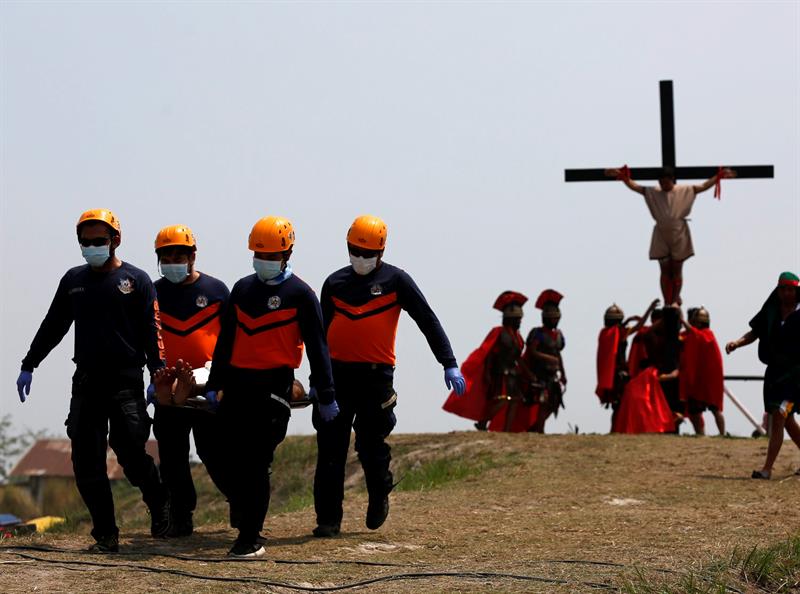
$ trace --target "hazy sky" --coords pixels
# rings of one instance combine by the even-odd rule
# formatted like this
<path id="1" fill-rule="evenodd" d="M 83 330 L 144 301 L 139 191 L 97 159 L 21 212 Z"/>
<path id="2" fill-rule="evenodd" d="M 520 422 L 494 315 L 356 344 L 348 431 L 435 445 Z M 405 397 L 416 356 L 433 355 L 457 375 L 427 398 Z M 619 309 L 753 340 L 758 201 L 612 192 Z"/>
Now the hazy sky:
<path id="1" fill-rule="evenodd" d="M 348 263 L 344 236 L 353 217 L 367 212 L 384 217 L 390 229 L 385 259 L 411 273 L 437 312 L 461 363 L 500 318 L 490 305 L 501 291 L 514 288 L 534 299 L 545 287 L 561 290 L 569 388 L 565 409 L 547 430 L 607 431 L 610 417 L 594 397 L 596 340 L 605 308 L 616 300 L 628 314 L 640 313 L 659 292 L 657 264 L 647 259 L 652 220 L 641 198 L 618 183 L 564 184 L 562 171 L 567 167 L 648 166 L 660 164 L 658 80 L 674 79 L 678 165 L 775 164 L 776 179 L 725 181 L 719 203 L 709 190 L 698 199 L 690 222 L 697 255 L 685 264 L 685 304 L 706 304 L 720 343 L 740 336 L 783 270 L 800 271 L 800 41 L 800 5 L 796 2 L 457 3 L 7 2 L 0 3 L 0 148 L 2 217 L 2 362 L 0 414 L 11 413 L 17 424 L 62 435 L 70 392 L 72 332 L 35 372 L 29 401 L 20 405 L 14 386 L 20 363 L 66 269 L 83 263 L 73 230 L 78 215 L 87 208 L 108 207 L 120 215 L 124 234 L 119 256 L 155 275 L 154 236 L 162 225 L 190 225 L 198 239 L 198 268 L 230 284 L 252 271 L 246 236 L 258 218 L 275 213 L 292 218 L 298 235 L 293 260 L 295 272 L 318 291 L 328 273 Z M 398 432 L 424 432 L 471 428 L 471 423 L 440 410 L 446 395 L 442 371 L 410 318 L 403 316 L 397 342 Z M 754 346 L 725 358 L 728 373 L 761 373 Z M 760 386 L 731 386 L 755 413 L 761 413 Z M 726 402 L 730 429 L 740 435 L 751 431 L 742 416 Z M 294 414 L 289 432 L 312 432 L 308 410 Z M 539 323 L 539 312 L 530 306 L 523 321 L 523 333 Z"/>

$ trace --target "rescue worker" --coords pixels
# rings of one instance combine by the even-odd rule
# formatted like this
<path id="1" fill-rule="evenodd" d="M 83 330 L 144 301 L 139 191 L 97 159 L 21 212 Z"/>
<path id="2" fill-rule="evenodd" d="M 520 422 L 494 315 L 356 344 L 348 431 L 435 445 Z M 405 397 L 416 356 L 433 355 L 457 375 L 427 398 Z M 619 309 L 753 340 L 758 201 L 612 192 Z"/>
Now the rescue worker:
<path id="1" fill-rule="evenodd" d="M 767 366 L 764 379 L 763 395 L 765 411 L 769 416 L 769 442 L 766 458 L 762 469 L 752 471 L 752 479 L 770 479 L 774 463 L 783 444 L 784 428 L 796 445 L 800 448 L 800 427 L 794 417 L 800 398 L 800 277 L 790 272 L 784 272 L 779 276 L 778 284 L 760 310 L 749 323 L 751 329 L 739 339 L 728 343 L 726 349 L 727 354 L 758 340 L 758 358 Z"/>
<path id="2" fill-rule="evenodd" d="M 121 242 L 121 226 L 118 218 L 108 209 L 94 209 L 82 213 L 77 224 L 77 238 L 87 264 L 70 269 L 61 279 L 50 307 L 23 361 L 17 384 L 20 399 L 23 403 L 30 392 L 33 371 L 60 342 L 74 321 L 75 326 L 74 361 L 76 365 L 66 429 L 71 442 L 72 461 L 76 484 L 92 518 L 92 535 L 96 542 L 88 548 L 90 552 L 117 552 L 119 531 L 115 519 L 113 499 L 106 466 L 107 449 L 110 444 L 129 482 L 140 489 L 151 516 L 151 535 L 163 538 L 169 529 L 169 501 L 154 461 L 145 451 L 151 424 L 144 396 L 143 367 L 146 363 L 151 374 L 164 366 L 156 293 L 149 277 L 145 272 L 118 258 L 116 252 Z"/>
<path id="3" fill-rule="evenodd" d="M 724 376 L 721 352 L 715 336 L 710 327 L 710 314 L 705 307 L 688 309 L 688 322 L 681 320 L 683 327 L 679 381 L 681 401 L 685 402 L 690 421 L 698 435 L 705 435 L 705 425 L 702 414 L 707 410 L 713 414 L 720 435 L 725 436 L 725 422 L 723 414 Z"/>
<path id="4" fill-rule="evenodd" d="M 527 398 L 530 391 L 530 374 L 521 362 L 524 340 L 519 332 L 523 313 L 523 306 L 528 300 L 526 296 L 516 291 L 503 291 L 492 307 L 502 312 L 502 325 L 494 327 L 476 350 L 469 355 L 460 368 L 466 380 L 466 389 L 463 396 L 451 391 L 442 409 L 465 418 L 476 420 L 475 427 L 482 432 L 488 429 L 495 431 L 527 431 L 532 423 L 533 408 Z"/>
<path id="5" fill-rule="evenodd" d="M 651 240 L 649 256 L 651 260 L 658 260 L 660 267 L 660 283 L 665 306 L 682 303 L 680 295 L 683 283 L 682 270 L 684 261 L 694 255 L 694 249 L 687 221 L 697 194 L 719 185 L 721 179 L 735 177 L 735 171 L 722 167 L 717 174 L 701 184 L 695 185 L 678 185 L 673 167 L 665 167 L 661 170 L 658 187 L 642 187 L 631 178 L 629 167 L 618 168 L 605 170 L 606 176 L 615 178 L 621 181 L 631 190 L 642 195 L 655 223 Z"/>
<path id="6" fill-rule="evenodd" d="M 155 249 L 161 278 L 155 282 L 161 313 L 162 329 L 167 365 L 177 369 L 174 373 L 180 376 L 190 369 L 203 369 L 211 359 L 220 331 L 220 316 L 227 303 L 229 292 L 224 283 L 196 269 L 196 243 L 192 230 L 182 224 L 161 228 L 155 239 Z M 193 433 L 197 454 L 220 491 L 228 495 L 223 476 L 225 462 L 220 457 L 216 441 L 219 431 L 215 416 L 205 410 L 176 406 L 174 394 L 168 389 L 169 398 L 162 404 L 156 401 L 154 417 L 154 434 L 158 441 L 161 477 L 170 494 L 171 504 L 171 527 L 167 537 L 182 537 L 191 535 L 193 530 L 192 517 L 197 501 L 189 460 L 190 445 L 189 434 Z"/>
<path id="7" fill-rule="evenodd" d="M 389 512 L 389 494 L 393 487 L 393 477 L 390 468 L 390 446 L 384 442 L 396 424 L 394 409 L 397 398 L 393 385 L 396 331 L 401 310 L 407 311 L 425 336 L 436 358 L 443 367 L 446 386 L 463 394 L 465 384 L 445 332 L 420 290 L 406 272 L 382 260 L 387 238 L 387 227 L 380 218 L 366 215 L 355 219 L 347 234 L 347 244 L 351 265 L 336 271 L 327 278 L 321 291 L 321 303 L 341 413 L 332 423 L 324 423 L 316 410 L 312 417 L 317 433 L 318 455 L 314 486 L 314 494 L 317 526 L 312 533 L 319 538 L 339 535 L 343 511 L 345 463 L 349 446 L 351 429 L 355 429 L 355 445 L 365 476 L 369 498 L 366 519 L 366 527 L 374 531 L 383 524 Z"/>
<path id="8" fill-rule="evenodd" d="M 561 316 L 559 305 L 564 296 L 556 291 L 549 289 L 542 292 L 534 305 L 542 311 L 542 326 L 531 329 L 527 338 L 524 360 L 532 373 L 545 387 L 535 422 L 530 429 L 532 432 L 543 433 L 546 420 L 552 414 L 557 415 L 559 408 L 563 408 L 563 396 L 567 383 L 561 352 L 565 346 L 565 339 L 558 326 Z"/>
<path id="9" fill-rule="evenodd" d="M 284 217 L 268 216 L 255 223 L 249 236 L 248 247 L 254 254 L 253 265 L 256 273 L 239 280 L 232 289 L 228 306 L 223 314 L 220 334 L 214 352 L 206 396 L 209 401 L 218 403 L 219 420 L 222 425 L 222 446 L 231 479 L 228 488 L 232 522 L 240 532 L 228 555 L 235 557 L 258 557 L 264 554 L 264 540 L 260 535 L 269 506 L 271 466 L 275 450 L 285 437 L 294 385 L 294 370 L 300 366 L 305 344 L 311 369 L 311 380 L 318 402 L 315 413 L 321 423 L 330 422 L 338 413 L 319 302 L 311 288 L 294 274 L 289 261 L 296 240 L 292 223 Z"/>

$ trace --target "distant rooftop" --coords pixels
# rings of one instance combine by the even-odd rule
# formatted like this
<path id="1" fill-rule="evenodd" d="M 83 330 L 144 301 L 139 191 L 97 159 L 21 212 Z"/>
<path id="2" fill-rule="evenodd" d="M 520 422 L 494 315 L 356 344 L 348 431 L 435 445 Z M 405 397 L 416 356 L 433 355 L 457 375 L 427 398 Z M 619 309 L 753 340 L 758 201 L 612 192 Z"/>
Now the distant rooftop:
<path id="1" fill-rule="evenodd" d="M 34 477 L 38 476 L 51 477 L 65 477 L 70 478 L 74 476 L 71 459 L 71 442 L 67 439 L 41 439 L 34 443 L 16 464 L 9 474 L 9 478 Z M 108 475 L 111 480 L 118 480 L 124 478 L 124 474 L 113 451 L 109 448 L 107 452 L 107 465 Z M 157 441 L 153 440 L 149 440 L 146 445 L 147 453 L 159 464 Z"/>

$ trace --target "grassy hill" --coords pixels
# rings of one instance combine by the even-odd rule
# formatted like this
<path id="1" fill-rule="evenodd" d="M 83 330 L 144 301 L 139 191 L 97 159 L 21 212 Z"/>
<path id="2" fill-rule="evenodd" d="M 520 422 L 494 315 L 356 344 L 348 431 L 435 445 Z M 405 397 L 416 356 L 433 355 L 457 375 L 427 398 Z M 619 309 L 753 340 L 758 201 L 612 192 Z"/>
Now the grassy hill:
<path id="1" fill-rule="evenodd" d="M 137 492 L 127 486 L 116 492 L 125 555 L 100 558 L 112 568 L 59 563 L 95 561 L 99 558 L 74 553 L 39 553 L 25 565 L 0 564 L 12 591 L 23 591 L 29 582 L 21 577 L 36 575 L 43 590 L 144 592 L 159 589 L 202 592 L 326 589 L 378 578 L 367 590 L 378 592 L 562 592 L 585 591 L 670 592 L 797 591 L 800 556 L 798 493 L 800 478 L 794 475 L 800 456 L 790 443 L 782 453 L 772 481 L 752 481 L 748 474 L 763 461 L 766 440 L 656 436 L 556 435 L 454 433 L 433 435 L 392 436 L 395 478 L 402 479 L 392 498 L 392 509 L 386 525 L 374 533 L 363 526 L 367 498 L 356 457 L 349 459 L 343 535 L 334 539 L 314 539 L 309 536 L 314 520 L 311 490 L 315 456 L 314 437 L 290 437 L 279 447 L 273 469 L 273 498 L 267 525 L 270 544 L 266 558 L 248 563 L 225 561 L 223 556 L 235 534 L 227 526 L 227 508 L 200 466 L 195 470 L 199 496 L 195 536 L 177 541 L 154 541 L 147 536 L 147 518 Z M 88 527 L 78 514 L 62 531 L 14 542 L 76 549 L 89 544 Z M 3 548 L 0 563 L 19 558 Z M 193 559 L 173 559 L 176 553 Z"/>

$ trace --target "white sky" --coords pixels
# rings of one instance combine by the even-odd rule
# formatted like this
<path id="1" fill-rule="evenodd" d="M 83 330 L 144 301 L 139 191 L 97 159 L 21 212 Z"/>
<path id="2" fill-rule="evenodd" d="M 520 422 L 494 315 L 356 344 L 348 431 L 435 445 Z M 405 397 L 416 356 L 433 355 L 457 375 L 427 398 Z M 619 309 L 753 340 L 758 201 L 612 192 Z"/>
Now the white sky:
<path id="1" fill-rule="evenodd" d="M 697 255 L 685 265 L 685 304 L 707 306 L 720 343 L 740 336 L 783 270 L 800 271 L 800 89 L 800 6 L 797 2 L 569 3 L 85 3 L 0 3 L 0 138 L 2 382 L 0 414 L 11 413 L 17 424 L 62 435 L 70 395 L 72 332 L 36 371 L 28 403 L 19 404 L 14 385 L 20 364 L 64 271 L 83 262 L 73 232 L 78 215 L 87 208 L 109 207 L 120 216 L 124 232 L 119 256 L 155 275 L 154 236 L 161 226 L 182 223 L 193 227 L 199 242 L 198 268 L 231 284 L 252 271 L 245 240 L 254 221 L 270 213 L 289 216 L 297 229 L 294 271 L 318 290 L 329 273 L 347 263 L 344 235 L 353 217 L 366 212 L 382 216 L 390 226 L 386 260 L 409 271 L 439 315 L 461 363 L 500 319 L 491 302 L 504 289 L 521 290 L 532 299 L 550 286 L 564 293 L 562 328 L 567 338 L 568 405 L 547 431 L 608 431 L 609 416 L 594 396 L 596 338 L 605 308 L 616 300 L 628 314 L 640 313 L 658 293 L 658 265 L 647 258 L 652 222 L 642 199 L 615 183 L 564 184 L 565 167 L 654 166 L 660 163 L 658 80 L 674 79 L 678 165 L 775 164 L 776 179 L 725 181 L 721 203 L 708 192 L 698 199 L 691 224 Z M 441 370 L 412 321 L 404 315 L 398 336 L 398 432 L 428 432 L 470 428 L 472 423 L 440 411 L 447 394 Z M 728 373 L 762 373 L 754 346 L 725 359 Z M 760 385 L 733 386 L 751 410 L 761 412 Z M 729 429 L 740 435 L 751 432 L 742 416 L 728 404 Z M 295 414 L 289 432 L 311 433 L 310 412 Z M 528 307 L 522 332 L 539 323 L 539 311 Z"/>

